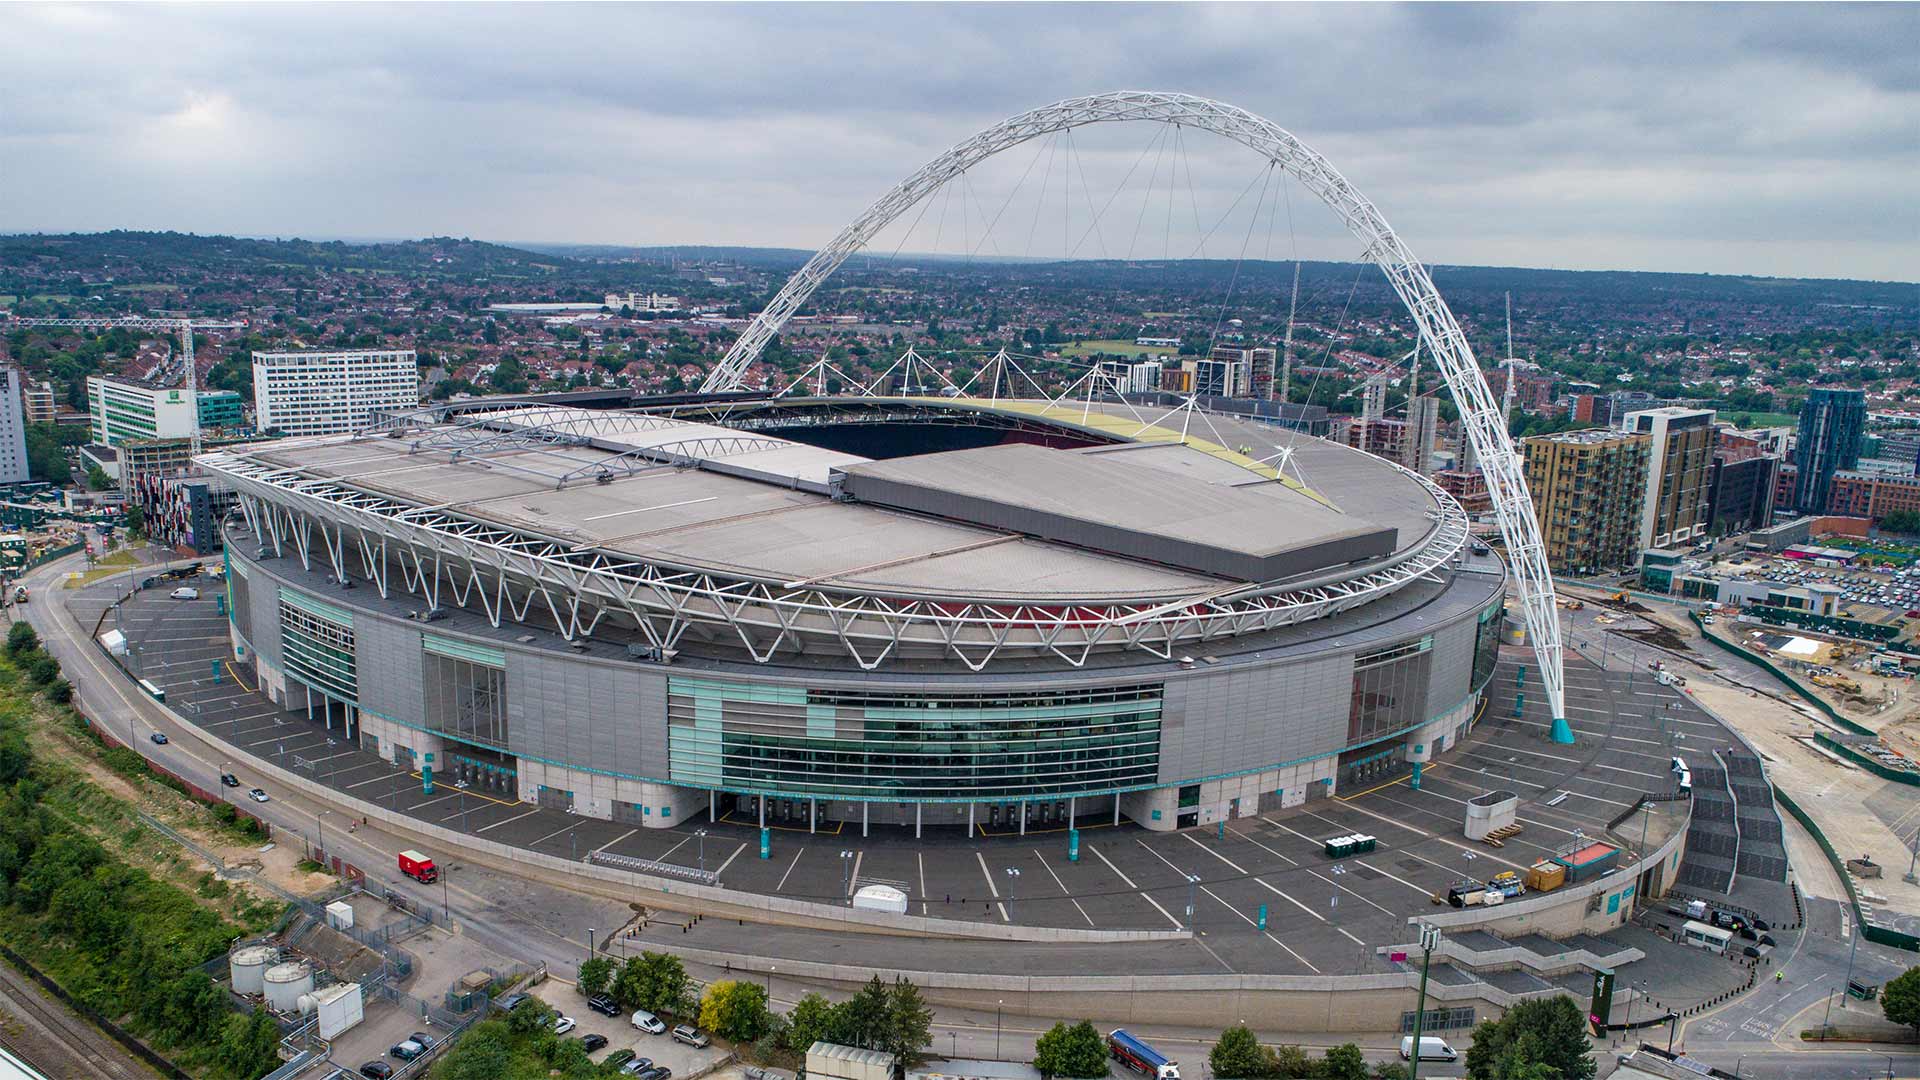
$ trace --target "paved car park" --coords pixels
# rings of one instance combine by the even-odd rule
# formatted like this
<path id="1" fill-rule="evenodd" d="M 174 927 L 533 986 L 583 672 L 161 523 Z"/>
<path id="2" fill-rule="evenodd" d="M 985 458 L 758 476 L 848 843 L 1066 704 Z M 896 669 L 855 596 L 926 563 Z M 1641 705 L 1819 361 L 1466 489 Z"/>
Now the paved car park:
<path id="1" fill-rule="evenodd" d="M 1732 736 L 1680 695 L 1642 672 L 1606 671 L 1574 650 L 1567 655 L 1568 715 L 1579 741 L 1572 748 L 1552 744 L 1538 678 L 1529 678 L 1523 715 L 1512 716 L 1519 672 L 1532 653 L 1506 649 L 1474 733 L 1424 771 L 1418 790 L 1404 777 L 1293 809 L 1173 834 L 1083 819 L 1078 860 L 1071 859 L 1066 829 L 1030 829 L 1026 835 L 968 836 L 966 830 L 875 826 L 863 837 L 858 823 L 774 828 L 768 858 L 760 858 L 758 827 L 699 812 L 672 830 L 650 830 L 425 782 L 344 739 L 340 718 L 282 709 L 258 693 L 250 666 L 232 662 L 217 581 L 200 579 L 200 599 L 172 599 L 173 583 L 144 591 L 120 611 L 108 611 L 117 580 L 64 594 L 77 616 L 120 627 L 134 645 L 126 666 L 159 687 L 187 721 L 342 792 L 439 826 L 577 861 L 601 851 L 716 872 L 727 888 L 838 904 L 871 880 L 903 884 L 913 913 L 939 917 L 1099 929 L 1175 929 L 1188 924 L 1246 932 L 1252 944 L 1222 961 L 1235 970 L 1298 974 L 1381 969 L 1373 947 L 1407 940 L 1407 919 L 1430 909 L 1431 897 L 1463 878 L 1519 870 L 1603 829 L 1645 792 L 1671 791 L 1671 755 L 1729 744 Z M 1493 788 L 1517 792 L 1523 831 L 1497 849 L 1465 840 L 1461 833 L 1466 801 Z M 1377 851 L 1338 860 L 1323 853 L 1325 839 L 1355 831 L 1379 837 Z M 255 784 L 244 761 L 230 767 L 246 788 Z M 325 814 L 314 828 L 345 827 Z"/>
<path id="2" fill-rule="evenodd" d="M 632 1026 L 629 1011 L 611 1018 L 589 1009 L 586 998 L 573 986 L 556 979 L 548 979 L 535 988 L 534 995 L 576 1023 L 568 1037 L 579 1038 L 589 1034 L 599 1034 L 608 1040 L 608 1046 L 591 1054 L 595 1062 L 603 1061 L 623 1049 L 631 1049 L 637 1056 L 651 1059 L 654 1065 L 670 1068 L 674 1080 L 679 1080 L 708 1070 L 726 1056 L 728 1051 L 716 1044 L 701 1050 L 676 1041 L 667 1034 L 648 1034 Z"/>

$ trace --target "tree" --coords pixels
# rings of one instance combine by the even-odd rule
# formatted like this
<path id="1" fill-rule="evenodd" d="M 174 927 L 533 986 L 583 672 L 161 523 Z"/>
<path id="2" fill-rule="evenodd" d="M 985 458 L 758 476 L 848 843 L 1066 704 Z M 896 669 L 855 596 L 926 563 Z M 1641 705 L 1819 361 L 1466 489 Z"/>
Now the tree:
<path id="1" fill-rule="evenodd" d="M 887 1027 L 888 997 L 886 986 L 876 974 L 846 1002 L 836 1007 L 833 1029 L 837 1041 L 870 1049 L 878 1049 Z"/>
<path id="2" fill-rule="evenodd" d="M 904 1067 L 919 1064 L 925 1056 L 923 1052 L 932 1042 L 931 1024 L 933 1013 L 920 994 L 916 985 L 898 975 L 886 998 L 886 1020 L 879 1048 L 896 1056 Z"/>
<path id="3" fill-rule="evenodd" d="M 272 1071 L 282 1065 L 278 1053 L 279 1031 L 271 1013 L 262 1005 L 257 1005 L 249 1016 L 229 1016 L 216 1053 L 220 1062 L 231 1075 L 252 1080 Z"/>
<path id="4" fill-rule="evenodd" d="M 1325 1055 L 1320 1075 L 1326 1080 L 1369 1080 L 1369 1070 L 1361 1050 L 1354 1043 L 1347 1043 L 1329 1049 Z"/>
<path id="5" fill-rule="evenodd" d="M 691 1010 L 691 983 L 680 960 L 672 955 L 652 952 L 644 952 L 638 956 L 629 958 L 614 981 L 612 993 L 628 1009 L 644 1009 L 652 1013 L 683 1015 Z"/>
<path id="6" fill-rule="evenodd" d="M 585 961 L 578 968 L 577 987 L 582 995 L 590 997 L 604 993 L 612 981 L 616 971 L 616 963 L 610 958 L 597 955 Z"/>
<path id="7" fill-rule="evenodd" d="M 698 1020 L 700 1026 L 734 1042 L 749 1042 L 759 1038 L 770 1025 L 767 994 L 761 983 L 733 980 L 717 980 L 708 986 L 700 1001 Z"/>
<path id="8" fill-rule="evenodd" d="M 24 737 L 14 732 L 8 732 L 0 736 L 0 784 L 11 785 L 26 775 L 31 762 L 31 751 Z"/>
<path id="9" fill-rule="evenodd" d="M 1299 1045 L 1285 1044 L 1271 1049 L 1273 1076 L 1287 1080 L 1314 1076 L 1316 1065 L 1309 1056 Z"/>
<path id="10" fill-rule="evenodd" d="M 787 1029 L 784 1041 L 789 1050 L 803 1054 L 817 1041 L 834 1041 L 837 1008 L 827 998 L 816 992 L 809 992 L 799 999 L 787 1016 Z"/>
<path id="11" fill-rule="evenodd" d="M 5 650 L 10 658 L 17 659 L 23 654 L 37 649 L 39 645 L 37 634 L 31 625 L 23 621 L 14 623 L 8 633 Z"/>
<path id="12" fill-rule="evenodd" d="M 96 492 L 105 491 L 114 486 L 114 481 L 98 464 L 89 464 L 87 471 L 87 483 L 89 490 Z"/>
<path id="13" fill-rule="evenodd" d="M 508 1038 L 509 1031 L 504 1021 L 488 1020 L 476 1024 L 464 1034 L 433 1073 L 436 1078 L 444 1076 L 446 1080 L 496 1080 L 509 1074 L 512 1061 Z"/>
<path id="14" fill-rule="evenodd" d="M 1273 1057 L 1261 1046 L 1253 1032 L 1243 1024 L 1224 1030 L 1209 1052 L 1209 1066 L 1214 1077 L 1253 1080 L 1274 1075 Z"/>
<path id="15" fill-rule="evenodd" d="M 1890 1022 L 1915 1028 L 1916 1034 L 1920 1036 L 1920 967 L 1913 967 L 1884 985 L 1881 994 L 1883 1014 Z"/>
<path id="16" fill-rule="evenodd" d="M 1034 1067 L 1047 1077 L 1088 1078 L 1094 1080 L 1107 1076 L 1109 1071 L 1108 1055 L 1105 1041 L 1089 1021 L 1084 1020 L 1071 1026 L 1059 1021 L 1037 1039 Z"/>
<path id="17" fill-rule="evenodd" d="M 507 1023 L 510 1030 L 521 1036 L 529 1036 L 551 1028 L 556 1018 L 555 1010 L 540 999 L 529 996 L 516 1004 L 507 1017 Z"/>
<path id="18" fill-rule="evenodd" d="M 1467 1074 L 1475 1080 L 1528 1080 L 1535 1065 L 1544 1065 L 1558 1080 L 1591 1080 L 1596 1073 L 1584 1016 L 1573 998 L 1564 995 L 1519 1002 L 1500 1019 L 1485 1021 L 1475 1027 L 1467 1058 Z"/>

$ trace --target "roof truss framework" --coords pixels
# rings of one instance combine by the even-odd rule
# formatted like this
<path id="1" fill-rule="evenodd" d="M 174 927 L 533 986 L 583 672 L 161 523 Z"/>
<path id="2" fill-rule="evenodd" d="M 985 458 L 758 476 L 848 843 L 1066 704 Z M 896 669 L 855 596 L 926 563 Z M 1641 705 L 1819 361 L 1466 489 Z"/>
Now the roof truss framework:
<path id="1" fill-rule="evenodd" d="M 1468 518 L 1454 500 L 1425 478 L 1403 469 L 1435 500 L 1434 526 L 1412 549 L 1368 572 L 1295 585 L 1234 587 L 1171 601 L 1092 605 L 977 602 L 886 596 L 828 588 L 814 583 L 782 584 L 669 566 L 461 517 L 444 507 L 414 506 L 328 478 L 272 466 L 240 454 L 219 452 L 198 459 L 239 492 L 242 512 L 264 548 L 279 556 L 293 553 L 307 569 L 331 570 L 337 580 L 367 580 L 388 597 L 396 585 L 435 608 L 450 602 L 483 613 L 494 626 L 527 620 L 537 607 L 568 640 L 589 636 L 609 619 L 634 627 L 651 646 L 674 649 L 690 631 L 738 642 L 759 663 L 801 650 L 836 649 L 867 671 L 903 654 L 944 656 L 978 672 L 999 658 L 1051 656 L 1080 668 L 1095 651 L 1133 648 L 1167 660 L 1183 645 L 1293 625 L 1358 607 L 1433 574 L 1458 556 L 1468 539 Z M 402 570 L 397 584 L 389 571 L 389 559 Z"/>

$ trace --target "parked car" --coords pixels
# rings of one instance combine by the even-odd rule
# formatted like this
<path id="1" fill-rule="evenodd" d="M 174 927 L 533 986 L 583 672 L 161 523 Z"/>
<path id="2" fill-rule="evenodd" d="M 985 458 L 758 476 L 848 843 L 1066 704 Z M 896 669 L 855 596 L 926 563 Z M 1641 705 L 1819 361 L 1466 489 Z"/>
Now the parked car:
<path id="1" fill-rule="evenodd" d="M 359 1069 L 359 1073 L 369 1080 L 389 1080 L 394 1074 L 394 1069 L 384 1061 L 375 1060 L 364 1063 Z"/>
<path id="2" fill-rule="evenodd" d="M 644 1057 L 636 1057 L 620 1067 L 620 1072 L 625 1075 L 636 1076 L 652 1068 L 652 1059 Z"/>
<path id="3" fill-rule="evenodd" d="M 503 1012 L 510 1012 L 517 1006 L 528 999 L 528 995 L 524 993 L 512 993 L 493 1001 L 493 1006 Z"/>
<path id="4" fill-rule="evenodd" d="M 590 1054 L 604 1048 L 608 1045 L 608 1040 L 605 1036 L 595 1033 L 589 1033 L 581 1038 L 582 1045 L 586 1052 Z"/>
<path id="5" fill-rule="evenodd" d="M 671 1080 L 672 1070 L 664 1066 L 656 1066 L 643 1070 L 636 1075 L 636 1080 Z"/>
<path id="6" fill-rule="evenodd" d="M 622 1067 L 635 1057 L 635 1052 L 628 1047 L 612 1052 L 602 1063 L 603 1067 L 616 1069 Z"/>
<path id="7" fill-rule="evenodd" d="M 178 600 L 198 600 L 200 596 L 199 589 L 191 587 L 183 587 L 172 590 L 169 594 L 170 598 Z"/>
<path id="8" fill-rule="evenodd" d="M 222 773 L 220 777 L 220 781 L 223 786 L 230 787 L 236 787 L 240 786 L 240 781 L 233 773 Z"/>
<path id="9" fill-rule="evenodd" d="M 410 1040 L 419 1044 L 424 1048 L 430 1049 L 436 1044 L 436 1040 L 426 1033 L 417 1031 L 410 1034 Z"/>
<path id="10" fill-rule="evenodd" d="M 599 994 L 589 998 L 587 1005 L 593 1011 L 611 1017 L 620 1015 L 622 1010 L 619 1005 L 612 996 L 605 994 Z"/>
<path id="11" fill-rule="evenodd" d="M 563 1015 L 558 1015 L 554 1023 L 553 1031 L 556 1036 L 563 1036 L 571 1032 L 576 1026 L 576 1022 L 573 1018 Z"/>
<path id="12" fill-rule="evenodd" d="M 645 1010 L 637 1010 L 632 1014 L 631 1022 L 634 1027 L 651 1034 L 663 1034 L 667 1029 L 663 1021 L 653 1014 Z"/>
<path id="13" fill-rule="evenodd" d="M 404 1062 L 410 1062 L 426 1053 L 426 1047 L 415 1041 L 408 1039 L 397 1044 L 390 1048 L 389 1055 Z"/>
<path id="14" fill-rule="evenodd" d="M 270 801 L 268 794 L 261 788 L 256 787 L 249 790 L 247 794 L 250 799 L 258 803 L 266 803 Z"/>
<path id="15" fill-rule="evenodd" d="M 671 1036 L 674 1041 L 696 1048 L 703 1049 L 710 1045 L 710 1038 L 692 1025 L 683 1024 L 675 1027 L 672 1031 Z"/>
<path id="16" fill-rule="evenodd" d="M 150 734 L 150 740 L 157 745 L 167 745 L 170 741 L 167 735 L 161 732 L 156 731 Z"/>

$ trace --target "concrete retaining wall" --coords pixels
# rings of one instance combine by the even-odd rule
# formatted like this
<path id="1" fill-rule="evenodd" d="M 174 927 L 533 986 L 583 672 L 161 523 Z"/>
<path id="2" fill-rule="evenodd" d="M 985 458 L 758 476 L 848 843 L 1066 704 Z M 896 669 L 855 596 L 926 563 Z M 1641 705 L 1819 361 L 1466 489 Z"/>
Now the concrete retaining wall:
<path id="1" fill-rule="evenodd" d="M 781 959 L 778 974 L 849 992 L 877 974 L 886 982 L 899 975 L 913 981 L 926 999 L 937 1005 L 1047 1018 L 1092 1015 L 1123 1023 L 1219 1027 L 1223 1017 L 1242 1019 L 1257 1027 L 1295 1031 L 1357 1032 L 1398 1031 L 1402 1014 L 1417 1007 L 1418 970 L 1350 976 L 1230 975 L 1015 976 L 907 970 Z M 1464 985 L 1429 982 L 1428 1007 L 1475 1007 L 1481 1019 L 1497 1017 L 1519 999 L 1543 994 L 1514 995 L 1480 982 Z M 760 957 L 698 948 L 675 948 L 683 959 L 742 972 L 763 972 L 766 962 Z"/>

